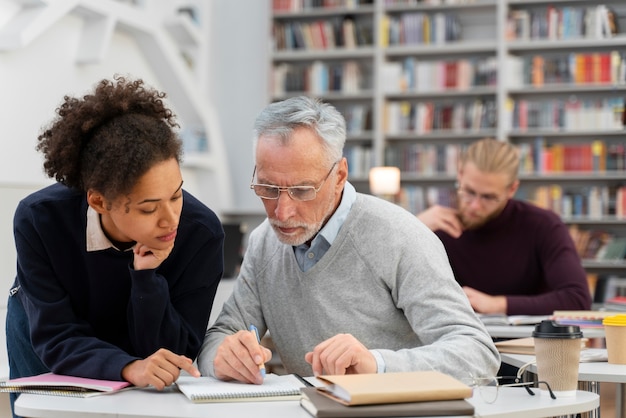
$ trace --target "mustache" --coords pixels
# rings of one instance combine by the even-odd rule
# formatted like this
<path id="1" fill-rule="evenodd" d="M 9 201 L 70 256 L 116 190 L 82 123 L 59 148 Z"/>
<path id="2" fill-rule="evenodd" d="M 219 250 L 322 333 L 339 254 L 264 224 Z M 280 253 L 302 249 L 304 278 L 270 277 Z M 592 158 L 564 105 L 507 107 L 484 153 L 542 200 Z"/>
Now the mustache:
<path id="1" fill-rule="evenodd" d="M 305 223 L 297 222 L 283 222 L 271 219 L 270 218 L 270 223 L 273 227 L 284 228 L 307 228 L 309 225 Z"/>

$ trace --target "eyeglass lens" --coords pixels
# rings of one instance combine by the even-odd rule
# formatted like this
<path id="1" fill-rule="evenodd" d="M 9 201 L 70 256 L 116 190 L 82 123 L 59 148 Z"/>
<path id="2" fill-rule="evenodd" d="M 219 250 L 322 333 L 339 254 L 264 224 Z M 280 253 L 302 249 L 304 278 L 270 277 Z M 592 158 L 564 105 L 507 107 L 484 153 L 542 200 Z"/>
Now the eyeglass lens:
<path id="1" fill-rule="evenodd" d="M 493 195 L 479 194 L 471 190 L 468 190 L 463 188 L 459 188 L 458 191 L 459 196 L 466 202 L 469 203 L 477 199 L 483 204 L 487 205 L 494 204 L 499 202 L 499 198 Z"/>
<path id="2" fill-rule="evenodd" d="M 487 403 L 493 403 L 496 401 L 498 394 L 498 381 L 494 378 L 476 378 L 476 385 L 478 388 L 481 398 Z"/>
<path id="3" fill-rule="evenodd" d="M 318 188 L 311 186 L 298 186 L 282 187 L 266 184 L 258 184 L 252 183 L 250 186 L 254 191 L 256 195 L 264 199 L 270 199 L 274 200 L 279 198 L 282 191 L 286 191 L 293 200 L 302 201 L 309 201 L 315 199 L 319 191 L 325 183 L 328 178 L 339 161 L 336 161 L 331 167 Z M 256 166 L 255 166 L 252 177 L 252 181 L 254 181 L 256 170 Z"/>
<path id="4" fill-rule="evenodd" d="M 281 191 L 285 189 L 293 199 L 302 201 L 313 200 L 316 196 L 316 192 L 314 186 L 298 186 L 281 188 L 276 186 L 264 185 L 258 184 L 252 186 L 255 192 L 259 197 L 267 199 L 277 199 L 279 196 Z"/>

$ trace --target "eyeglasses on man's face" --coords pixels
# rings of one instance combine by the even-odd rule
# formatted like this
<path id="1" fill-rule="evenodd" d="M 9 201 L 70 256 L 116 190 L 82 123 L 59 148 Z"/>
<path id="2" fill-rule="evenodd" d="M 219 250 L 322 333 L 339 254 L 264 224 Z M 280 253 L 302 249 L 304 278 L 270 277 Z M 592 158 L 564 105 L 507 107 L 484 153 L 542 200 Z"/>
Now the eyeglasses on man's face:
<path id="1" fill-rule="evenodd" d="M 481 205 L 486 206 L 494 206 L 503 200 L 495 194 L 480 194 L 470 188 L 462 186 L 457 186 L 457 194 L 462 201 L 466 203 L 470 203 L 478 199 Z"/>
<path id="2" fill-rule="evenodd" d="M 484 402 L 491 404 L 497 400 L 499 388 L 504 387 L 524 387 L 528 394 L 534 396 L 535 392 L 531 388 L 535 383 L 545 385 L 552 399 L 556 399 L 556 397 L 550 386 L 546 381 L 526 382 L 519 382 L 519 377 L 514 377 L 502 376 L 496 377 L 492 376 L 486 377 L 475 377 L 470 375 L 470 377 L 467 382 L 470 387 L 476 388 Z M 500 384 L 499 380 L 514 380 L 516 383 Z"/>
<path id="3" fill-rule="evenodd" d="M 256 172 L 256 166 L 255 166 L 252 177 L 252 181 L 249 188 L 253 189 L 256 195 L 263 199 L 274 200 L 279 199 L 281 191 L 286 191 L 291 199 L 297 201 L 307 201 L 314 200 L 317 194 L 321 189 L 339 161 L 336 161 L 331 168 L 318 187 L 304 185 L 298 186 L 281 187 L 274 185 L 253 183 Z"/>

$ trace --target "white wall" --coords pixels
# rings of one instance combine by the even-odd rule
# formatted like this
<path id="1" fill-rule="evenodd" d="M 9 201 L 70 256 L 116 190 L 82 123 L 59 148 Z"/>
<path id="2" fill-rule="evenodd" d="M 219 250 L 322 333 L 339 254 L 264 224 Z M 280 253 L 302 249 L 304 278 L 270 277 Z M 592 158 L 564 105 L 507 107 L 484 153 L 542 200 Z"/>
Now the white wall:
<path id="1" fill-rule="evenodd" d="M 210 27 L 211 52 L 209 56 L 210 74 L 209 87 L 212 100 L 219 116 L 228 157 L 235 204 L 232 209 L 237 212 L 264 211 L 261 202 L 248 187 L 254 165 L 252 151 L 252 128 L 255 117 L 269 102 L 270 61 L 269 56 L 271 26 L 270 12 L 271 0 L 210 0 L 212 21 Z"/>

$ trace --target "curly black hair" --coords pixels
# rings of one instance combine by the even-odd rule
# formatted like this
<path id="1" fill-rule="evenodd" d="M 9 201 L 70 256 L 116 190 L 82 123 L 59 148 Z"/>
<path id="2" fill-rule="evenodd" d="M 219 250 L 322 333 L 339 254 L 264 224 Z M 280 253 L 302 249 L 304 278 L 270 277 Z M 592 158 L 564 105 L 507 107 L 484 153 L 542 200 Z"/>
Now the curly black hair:
<path id="1" fill-rule="evenodd" d="M 182 152 L 181 141 L 173 129 L 179 127 L 174 114 L 163 102 L 166 94 L 145 86 L 142 79 L 130 80 L 116 74 L 113 80 L 103 80 L 98 83 L 93 93 L 79 98 L 65 96 L 62 104 L 55 110 L 58 115 L 38 137 L 37 150 L 43 152 L 45 159 L 43 167 L 46 174 L 69 187 L 84 190 L 96 190 L 110 200 L 130 192 L 141 176 L 156 164 L 174 158 L 180 163 Z"/>

